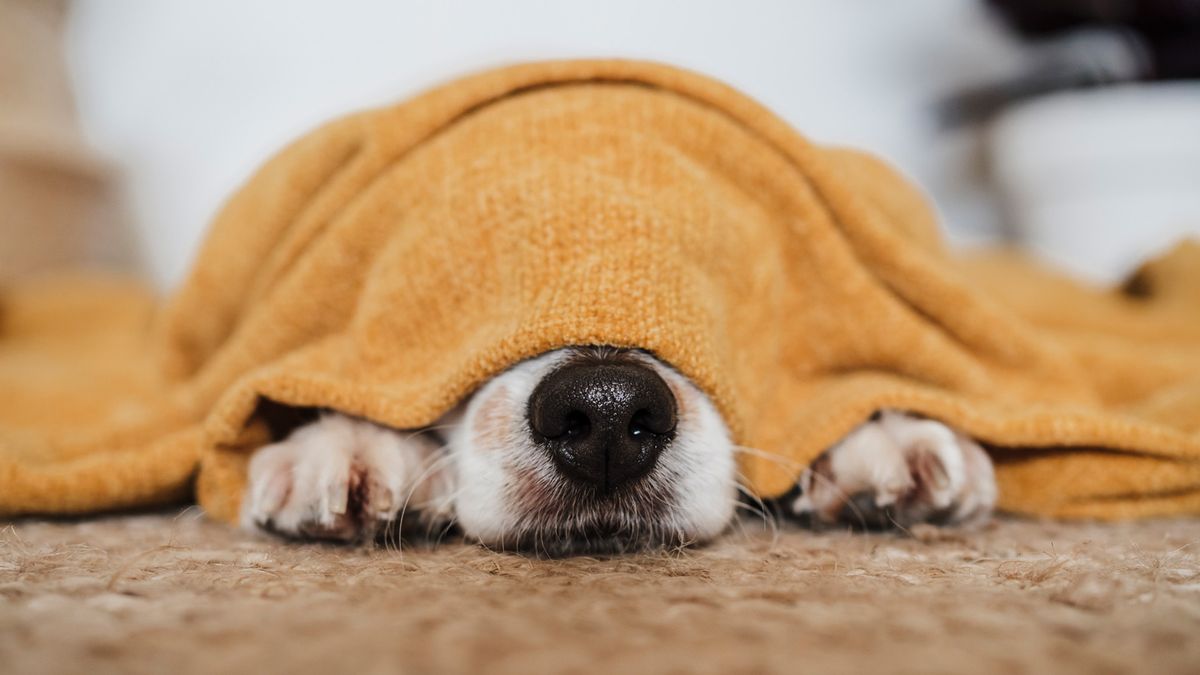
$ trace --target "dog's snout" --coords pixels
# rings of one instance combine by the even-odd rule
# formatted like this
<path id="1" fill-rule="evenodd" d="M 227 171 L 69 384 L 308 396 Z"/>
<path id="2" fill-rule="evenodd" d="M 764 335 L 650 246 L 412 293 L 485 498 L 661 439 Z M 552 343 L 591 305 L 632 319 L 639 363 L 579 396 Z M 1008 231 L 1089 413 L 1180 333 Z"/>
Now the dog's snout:
<path id="1" fill-rule="evenodd" d="M 601 363 L 570 364 L 552 372 L 541 381 L 529 399 L 528 416 L 534 439 L 547 449 L 560 471 L 571 478 L 606 492 L 648 474 L 673 437 L 676 424 L 676 400 L 666 382 L 649 367 L 636 363 Z"/>

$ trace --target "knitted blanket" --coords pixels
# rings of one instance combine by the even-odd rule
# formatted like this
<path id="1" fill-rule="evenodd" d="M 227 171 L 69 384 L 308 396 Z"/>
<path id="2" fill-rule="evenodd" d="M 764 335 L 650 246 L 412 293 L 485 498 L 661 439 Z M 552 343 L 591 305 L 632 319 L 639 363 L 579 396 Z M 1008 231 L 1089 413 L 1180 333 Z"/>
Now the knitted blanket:
<path id="1" fill-rule="evenodd" d="M 563 345 L 604 344 L 649 350 L 690 377 L 713 398 L 740 445 L 745 482 L 764 498 L 785 493 L 807 463 L 878 408 L 906 409 L 942 420 L 985 442 L 996 458 L 1002 509 L 1019 513 L 1110 518 L 1200 512 L 1200 246 L 1184 246 L 1116 290 L 1089 289 L 1006 252 L 965 257 L 945 250 L 923 198 L 885 165 L 863 154 L 813 145 L 755 102 L 716 81 L 664 66 L 620 60 L 527 64 L 467 78 L 392 107 L 351 115 L 310 133 L 269 161 L 220 211 L 185 283 L 162 303 L 130 282 L 81 275 L 0 290 L 0 514 L 87 513 L 196 497 L 216 518 L 235 518 L 250 452 L 286 428 L 290 410 L 329 408 L 402 429 L 427 426 L 491 376 L 521 360 Z"/>

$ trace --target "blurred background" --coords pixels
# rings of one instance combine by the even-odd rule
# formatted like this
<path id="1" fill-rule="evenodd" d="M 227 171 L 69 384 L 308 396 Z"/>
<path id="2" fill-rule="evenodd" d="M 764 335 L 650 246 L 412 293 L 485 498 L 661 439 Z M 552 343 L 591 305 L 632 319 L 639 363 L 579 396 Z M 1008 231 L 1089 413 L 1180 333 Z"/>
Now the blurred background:
<path id="1" fill-rule="evenodd" d="M 0 0 L 0 266 L 0 280 L 48 268 L 89 262 L 137 271 L 167 290 L 181 279 L 214 211 L 257 165 L 291 139 L 339 113 L 392 102 L 472 70 L 530 59 L 613 56 L 662 60 L 713 75 L 758 98 L 815 141 L 864 147 L 887 158 L 923 187 L 937 204 L 949 240 L 962 246 L 1006 241 L 1024 246 L 1093 283 L 1115 283 L 1142 259 L 1186 236 L 1200 236 L 1200 0 L 808 0 L 543 2 L 307 0 Z"/>

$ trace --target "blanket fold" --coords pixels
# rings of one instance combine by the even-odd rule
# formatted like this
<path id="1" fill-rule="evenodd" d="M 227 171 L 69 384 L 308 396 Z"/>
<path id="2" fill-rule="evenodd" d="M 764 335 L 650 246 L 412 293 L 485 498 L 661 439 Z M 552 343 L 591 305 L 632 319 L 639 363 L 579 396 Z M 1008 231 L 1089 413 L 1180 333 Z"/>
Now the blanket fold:
<path id="1" fill-rule="evenodd" d="M 1002 509 L 1020 513 L 1101 519 L 1200 512 L 1200 246 L 1189 244 L 1138 272 L 1122 289 L 1092 290 L 1007 251 L 968 255 L 946 251 L 924 198 L 881 162 L 861 153 L 813 145 L 753 101 L 714 80 L 666 66 L 626 61 L 569 61 L 516 66 L 463 79 L 399 105 L 345 117 L 310 133 L 269 161 L 220 211 L 185 283 L 161 304 L 136 284 L 97 278 L 64 278 L 0 290 L 0 515 L 89 512 L 161 503 L 194 492 L 212 516 L 235 519 L 250 452 L 287 428 L 280 411 L 326 407 L 402 429 L 429 425 L 492 375 L 521 360 L 566 344 L 600 344 L 647 349 L 682 371 L 713 398 L 745 452 L 741 469 L 750 488 L 766 498 L 786 492 L 809 461 L 880 407 L 910 410 L 945 421 L 989 445 L 997 461 Z"/>

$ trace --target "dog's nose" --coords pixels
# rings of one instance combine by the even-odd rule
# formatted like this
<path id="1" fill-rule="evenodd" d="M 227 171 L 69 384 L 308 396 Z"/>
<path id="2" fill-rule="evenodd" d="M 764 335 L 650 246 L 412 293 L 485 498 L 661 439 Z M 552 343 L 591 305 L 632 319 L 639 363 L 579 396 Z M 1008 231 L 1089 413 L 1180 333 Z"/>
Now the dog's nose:
<path id="1" fill-rule="evenodd" d="M 546 447 L 561 473 L 604 492 L 608 492 L 649 473 L 673 437 L 676 425 L 676 401 L 666 382 L 649 367 L 634 363 L 602 363 L 570 364 L 552 372 L 541 381 L 530 397 L 528 415 L 534 439 Z"/>

